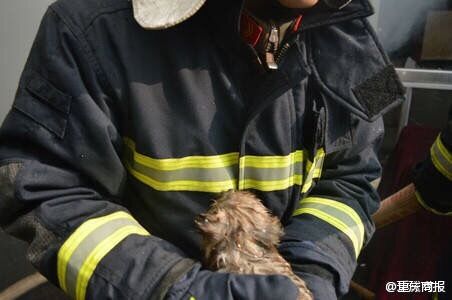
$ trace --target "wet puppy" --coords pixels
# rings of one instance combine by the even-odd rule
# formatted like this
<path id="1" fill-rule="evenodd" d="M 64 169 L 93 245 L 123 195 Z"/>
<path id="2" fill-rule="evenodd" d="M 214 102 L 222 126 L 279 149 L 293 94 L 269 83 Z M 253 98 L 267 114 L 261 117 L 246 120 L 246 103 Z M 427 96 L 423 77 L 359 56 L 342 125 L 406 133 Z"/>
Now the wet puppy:
<path id="1" fill-rule="evenodd" d="M 313 298 L 304 281 L 294 274 L 289 263 L 278 253 L 277 247 L 283 232 L 280 221 L 269 213 L 267 209 L 256 196 L 249 192 L 237 191 L 229 191 L 220 195 L 207 212 L 197 217 L 195 221 L 201 232 L 203 239 L 204 263 L 207 268 L 224 272 L 246 274 L 278 274 L 287 276 L 299 287 L 299 300 L 309 300 Z"/>

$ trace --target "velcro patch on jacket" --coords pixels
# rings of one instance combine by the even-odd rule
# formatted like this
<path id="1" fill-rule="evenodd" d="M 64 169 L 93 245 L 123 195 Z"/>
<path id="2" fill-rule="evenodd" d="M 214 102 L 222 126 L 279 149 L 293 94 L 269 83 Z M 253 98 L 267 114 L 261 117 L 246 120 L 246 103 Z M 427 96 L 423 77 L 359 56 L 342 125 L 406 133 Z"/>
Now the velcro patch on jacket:
<path id="1" fill-rule="evenodd" d="M 398 99 L 400 95 L 404 94 L 405 90 L 397 76 L 397 75 L 393 66 L 389 65 L 382 70 L 353 89 L 353 93 L 357 99 L 362 105 L 366 111 L 366 114 L 371 118 L 378 115 L 387 107 Z"/>
<path id="2" fill-rule="evenodd" d="M 307 34 L 308 52 L 308 58 L 312 68 L 313 79 L 317 82 L 320 91 L 326 98 L 339 104 L 348 111 L 367 121 L 373 122 L 383 114 L 400 104 L 404 99 L 404 89 L 393 67 L 384 52 L 370 24 L 365 20 L 359 18 L 342 22 L 329 26 L 322 26 L 314 29 Z"/>
<path id="3" fill-rule="evenodd" d="M 72 97 L 64 93 L 55 87 L 41 76 L 37 74 L 28 82 L 26 88 L 29 92 L 39 99 L 65 115 L 69 115 L 72 99 Z"/>
<path id="4" fill-rule="evenodd" d="M 21 112 L 43 127 L 53 133 L 60 138 L 64 138 L 73 99 L 71 96 L 61 91 L 39 74 L 35 72 L 31 72 L 30 74 L 26 74 L 24 80 L 25 84 L 21 85 L 17 93 L 13 106 L 17 110 Z"/>

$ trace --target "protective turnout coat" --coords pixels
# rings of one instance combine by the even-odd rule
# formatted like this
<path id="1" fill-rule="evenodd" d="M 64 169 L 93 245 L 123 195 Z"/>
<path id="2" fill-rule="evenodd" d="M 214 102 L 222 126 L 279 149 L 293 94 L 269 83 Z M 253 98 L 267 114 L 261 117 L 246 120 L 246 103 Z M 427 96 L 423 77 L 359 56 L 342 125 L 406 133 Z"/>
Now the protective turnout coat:
<path id="1" fill-rule="evenodd" d="M 452 193 L 452 105 L 449 111 L 447 124 L 435 141 L 431 148 L 427 159 L 420 163 L 414 171 L 414 181 L 416 188 L 416 197 L 420 204 L 426 209 L 436 214 L 452 216 L 452 201 L 451 197 Z"/>
<path id="2" fill-rule="evenodd" d="M 265 71 L 258 65 L 255 54 L 240 38 L 238 30 L 241 1 L 209 1 L 196 15 L 179 25 L 166 30 L 146 31 L 133 19 L 132 2 L 125 0 L 60 0 L 50 6 L 44 17 L 20 81 L 15 101 L 0 130 L 0 223 L 5 230 L 30 242 L 28 257 L 38 270 L 75 299 L 162 299 L 173 284 L 189 270 L 195 273 L 200 257 L 200 238 L 194 227 L 194 217 L 206 210 L 215 194 L 231 189 L 253 190 L 286 227 L 280 251 L 298 274 L 304 278 L 318 299 L 334 299 L 346 292 L 360 251 L 375 230 L 369 216 L 378 208 L 379 199 L 371 183 L 380 177 L 380 166 L 376 153 L 383 134 L 381 115 L 402 100 L 403 89 L 365 18 L 373 12 L 367 0 L 356 0 L 340 11 L 312 8 L 303 17 L 302 27 L 288 38 L 289 49 L 279 58 L 279 70 Z M 203 295 L 192 292 L 192 299 L 202 299 Z"/>

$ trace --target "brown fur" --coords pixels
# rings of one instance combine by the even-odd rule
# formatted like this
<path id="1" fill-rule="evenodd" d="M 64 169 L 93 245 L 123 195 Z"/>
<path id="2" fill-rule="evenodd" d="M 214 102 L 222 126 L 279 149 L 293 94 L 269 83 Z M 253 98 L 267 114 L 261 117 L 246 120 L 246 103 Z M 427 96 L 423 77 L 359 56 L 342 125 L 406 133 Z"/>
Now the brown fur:
<path id="1" fill-rule="evenodd" d="M 215 201 L 207 212 L 199 216 L 195 221 L 202 234 L 205 265 L 209 269 L 232 273 L 249 274 L 280 274 L 289 277 L 299 288 L 299 300 L 309 300 L 313 298 L 304 281 L 294 274 L 288 262 L 278 253 L 277 246 L 283 233 L 280 221 L 269 213 L 267 209 L 256 196 L 249 192 L 237 191 L 230 191 L 223 194 Z"/>

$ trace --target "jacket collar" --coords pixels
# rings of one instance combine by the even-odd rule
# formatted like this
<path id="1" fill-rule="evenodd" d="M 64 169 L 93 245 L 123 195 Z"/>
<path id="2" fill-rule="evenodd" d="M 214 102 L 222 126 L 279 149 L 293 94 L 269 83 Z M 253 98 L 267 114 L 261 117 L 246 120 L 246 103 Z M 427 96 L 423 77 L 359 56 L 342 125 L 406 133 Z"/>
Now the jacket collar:
<path id="1" fill-rule="evenodd" d="M 352 0 L 347 6 L 340 10 L 334 9 L 329 8 L 324 5 L 319 4 L 305 13 L 303 23 L 302 30 L 333 24 L 348 20 L 361 17 L 368 17 L 374 13 L 373 7 L 371 5 L 368 0 Z"/>
<path id="2" fill-rule="evenodd" d="M 244 44 L 240 35 L 240 18 L 243 7 L 243 0 L 231 0 L 227 1 L 207 0 L 205 6 L 201 10 L 201 14 L 206 15 L 209 26 L 213 31 L 215 37 L 224 48 L 234 51 L 243 48 Z M 303 15 L 303 21 L 300 27 L 299 32 L 304 30 L 332 24 L 360 17 L 366 17 L 372 15 L 374 11 L 368 0 L 354 0 L 341 10 L 331 9 L 321 3 L 312 8 L 307 10 Z"/>

